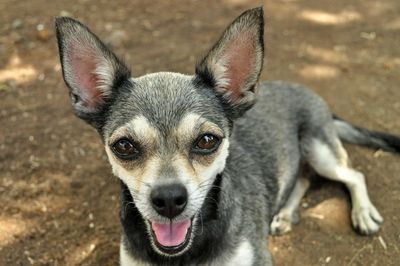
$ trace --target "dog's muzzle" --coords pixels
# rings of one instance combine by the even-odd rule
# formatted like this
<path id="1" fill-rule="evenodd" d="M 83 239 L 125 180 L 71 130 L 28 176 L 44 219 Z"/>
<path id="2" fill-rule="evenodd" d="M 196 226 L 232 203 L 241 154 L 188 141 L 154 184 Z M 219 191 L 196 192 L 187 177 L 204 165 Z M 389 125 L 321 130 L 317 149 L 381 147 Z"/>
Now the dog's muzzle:
<path id="1" fill-rule="evenodd" d="M 176 253 L 184 249 L 190 237 L 192 223 L 192 219 L 178 220 L 173 220 L 182 213 L 187 205 L 188 195 L 186 188 L 180 184 L 170 184 L 154 187 L 150 195 L 150 197 L 152 206 L 157 213 L 166 218 L 170 221 L 166 223 L 165 222 L 149 221 L 156 244 L 162 251 L 171 254 Z"/>

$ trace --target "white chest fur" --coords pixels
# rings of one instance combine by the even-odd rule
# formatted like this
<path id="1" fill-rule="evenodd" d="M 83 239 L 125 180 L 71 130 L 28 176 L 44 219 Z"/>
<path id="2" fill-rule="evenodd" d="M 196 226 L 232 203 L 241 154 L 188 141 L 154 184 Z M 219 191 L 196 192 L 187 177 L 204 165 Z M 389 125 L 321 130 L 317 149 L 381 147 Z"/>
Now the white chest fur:
<path id="1" fill-rule="evenodd" d="M 233 255 L 228 258 L 223 258 L 223 262 L 221 264 L 221 260 L 215 261 L 210 263 L 203 266 L 222 266 L 220 265 L 231 266 L 233 265 L 238 266 L 249 266 L 253 265 L 254 259 L 253 249 L 249 242 L 250 241 L 245 240 L 240 243 Z M 133 258 L 128 254 L 123 243 L 121 241 L 120 250 L 120 266 L 151 266 L 150 264 L 144 263 Z"/>
<path id="2" fill-rule="evenodd" d="M 253 249 L 248 240 L 243 240 L 245 241 L 241 242 L 236 251 L 233 257 L 226 262 L 225 264 L 226 266 L 230 265 L 243 266 L 249 266 L 253 265 L 254 259 Z"/>

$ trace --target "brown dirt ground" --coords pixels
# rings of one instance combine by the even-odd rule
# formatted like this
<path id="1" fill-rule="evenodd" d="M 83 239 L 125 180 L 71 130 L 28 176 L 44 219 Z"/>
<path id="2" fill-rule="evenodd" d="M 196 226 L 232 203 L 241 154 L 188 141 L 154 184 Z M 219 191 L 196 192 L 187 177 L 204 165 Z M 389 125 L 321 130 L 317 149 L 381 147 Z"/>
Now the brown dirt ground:
<path id="1" fill-rule="evenodd" d="M 22 1 L 0 0 L 0 236 L 0 265 L 116 265 L 118 260 L 119 231 L 118 208 L 118 182 L 111 174 L 100 140 L 92 129 L 73 116 L 65 87 L 62 80 L 53 30 L 53 16 L 68 13 L 86 23 L 113 46 L 131 65 L 135 75 L 164 70 L 191 73 L 197 58 L 206 51 L 228 23 L 243 10 L 261 3 L 257 1 L 234 0 L 216 1 L 136 1 L 108 0 L 48 1 L 42 0 Z M 277 0 L 265 2 L 267 64 L 261 78 L 289 80 L 310 86 L 327 100 L 334 112 L 347 119 L 364 126 L 400 134 L 400 18 L 400 0 L 366 1 Z M 400 169 L 399 156 L 348 146 L 355 167 L 366 173 L 371 198 L 385 218 L 384 226 L 377 236 L 361 237 L 352 231 L 349 220 L 349 200 L 343 186 L 327 182 L 312 189 L 303 201 L 302 222 L 288 235 L 270 238 L 270 246 L 276 265 L 395 265 L 400 263 L 400 184 L 398 180 Z"/>

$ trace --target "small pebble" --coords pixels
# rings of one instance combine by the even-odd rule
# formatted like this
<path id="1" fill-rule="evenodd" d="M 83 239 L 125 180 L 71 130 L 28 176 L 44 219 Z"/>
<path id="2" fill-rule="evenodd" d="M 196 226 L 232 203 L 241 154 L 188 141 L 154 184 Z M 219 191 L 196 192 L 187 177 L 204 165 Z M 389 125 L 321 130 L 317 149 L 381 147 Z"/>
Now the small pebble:
<path id="1" fill-rule="evenodd" d="M 69 12 L 65 10 L 62 10 L 59 14 L 61 15 L 59 16 L 68 17 L 73 17 L 73 15 Z"/>
<path id="2" fill-rule="evenodd" d="M 378 239 L 380 243 L 384 250 L 387 250 L 387 245 L 383 238 L 380 236 L 379 235 Z"/>
<path id="3" fill-rule="evenodd" d="M 376 37 L 376 33 L 374 32 L 362 32 L 361 34 L 360 32 L 360 37 L 365 39 L 368 40 L 374 40 Z"/>
<path id="4" fill-rule="evenodd" d="M 44 29 L 44 25 L 43 24 L 39 24 L 36 26 L 36 30 L 39 31 L 45 30 Z"/>
<path id="5" fill-rule="evenodd" d="M 37 39 L 43 42 L 45 42 L 49 40 L 51 36 L 51 31 L 48 29 L 42 24 L 38 24 L 36 27 L 37 33 L 36 31 L 36 35 Z"/>
<path id="6" fill-rule="evenodd" d="M 12 28 L 14 29 L 18 29 L 22 27 L 23 25 L 23 23 L 21 19 L 15 19 L 12 23 Z"/>

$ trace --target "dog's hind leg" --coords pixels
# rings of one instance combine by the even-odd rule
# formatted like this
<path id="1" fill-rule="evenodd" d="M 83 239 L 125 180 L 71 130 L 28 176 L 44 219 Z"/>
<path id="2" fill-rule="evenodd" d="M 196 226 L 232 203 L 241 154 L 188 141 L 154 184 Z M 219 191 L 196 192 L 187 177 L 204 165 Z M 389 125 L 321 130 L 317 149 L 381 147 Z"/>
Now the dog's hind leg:
<path id="1" fill-rule="evenodd" d="M 361 233 L 367 235 L 375 233 L 379 230 L 383 219 L 372 203 L 369 198 L 365 181 L 364 175 L 358 171 L 349 167 L 348 156 L 334 130 L 328 130 L 324 133 L 322 138 L 313 137 L 305 142 L 305 155 L 309 163 L 318 174 L 332 180 L 342 182 L 346 185 L 350 193 L 352 204 L 352 211 L 351 216 L 353 227 Z"/>
<path id="2" fill-rule="evenodd" d="M 270 233 L 274 235 L 278 235 L 286 233 L 290 231 L 293 224 L 297 224 L 300 220 L 299 212 L 299 208 L 300 202 L 310 185 L 310 180 L 307 178 L 302 176 L 297 179 L 295 185 L 288 199 L 285 204 L 275 216 L 274 216 L 270 226 Z"/>

